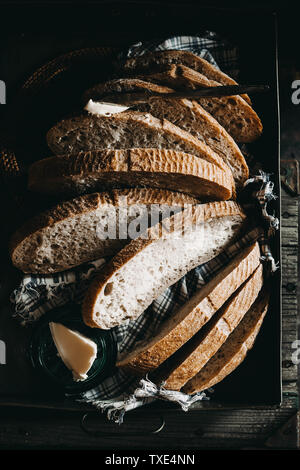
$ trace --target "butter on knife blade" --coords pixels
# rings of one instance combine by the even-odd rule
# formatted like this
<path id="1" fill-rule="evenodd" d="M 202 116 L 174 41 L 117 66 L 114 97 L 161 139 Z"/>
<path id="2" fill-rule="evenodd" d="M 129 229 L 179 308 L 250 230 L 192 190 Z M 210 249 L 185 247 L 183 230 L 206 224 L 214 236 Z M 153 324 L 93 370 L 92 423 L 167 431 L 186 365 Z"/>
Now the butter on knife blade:
<path id="1" fill-rule="evenodd" d="M 88 112 L 92 114 L 108 116 L 122 112 L 127 110 L 130 107 L 112 103 L 98 102 L 97 102 L 90 99 L 86 105 L 84 109 Z"/>
<path id="2" fill-rule="evenodd" d="M 66 367 L 71 370 L 75 381 L 82 381 L 87 379 L 87 374 L 96 359 L 97 353 L 97 346 L 93 341 L 76 331 L 71 330 L 65 326 L 59 323 L 50 322 L 49 325 L 53 340 L 57 349 L 58 353 Z"/>

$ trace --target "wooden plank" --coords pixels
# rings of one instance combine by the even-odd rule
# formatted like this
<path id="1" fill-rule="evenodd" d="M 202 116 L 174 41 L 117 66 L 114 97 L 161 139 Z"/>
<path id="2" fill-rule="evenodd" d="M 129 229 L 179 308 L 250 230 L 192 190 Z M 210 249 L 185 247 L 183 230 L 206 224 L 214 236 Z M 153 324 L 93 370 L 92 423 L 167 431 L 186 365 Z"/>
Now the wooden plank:
<path id="1" fill-rule="evenodd" d="M 272 410 L 209 410 L 200 412 L 174 413 L 166 411 L 164 417 L 166 423 L 164 429 L 157 435 L 150 434 L 146 437 L 137 431 L 134 437 L 128 433 L 138 430 L 145 429 L 152 430 L 160 424 L 159 416 L 153 415 L 153 411 L 144 409 L 143 413 L 134 411 L 126 416 L 122 426 L 107 422 L 104 416 L 98 413 L 93 413 L 86 422 L 87 428 L 95 432 L 105 432 L 105 436 L 101 435 L 95 436 L 86 434 L 80 427 L 81 414 L 65 413 L 63 421 L 59 419 L 59 414 L 54 411 L 47 413 L 43 412 L 44 425 L 42 425 L 40 416 L 32 414 L 30 410 L 20 412 L 17 417 L 13 417 L 8 414 L 2 416 L 0 424 L 0 446 L 5 444 L 12 448 L 24 447 L 37 449 L 44 447 L 47 442 L 47 448 L 53 448 L 63 446 L 64 449 L 75 447 L 79 449 L 86 448 L 109 449 L 177 449 L 238 448 L 245 448 L 253 446 L 263 447 L 266 439 L 285 423 L 294 413 L 288 406 Z"/>
<path id="2" fill-rule="evenodd" d="M 282 253 L 282 314 L 282 372 L 283 390 L 286 391 L 285 382 L 287 382 L 289 391 L 297 392 L 298 365 L 292 362 L 292 356 L 295 350 L 292 345 L 297 339 L 297 311 L 298 305 L 297 290 L 298 268 L 298 200 L 290 196 L 282 189 L 281 196 L 282 207 L 281 214 L 281 231 Z"/>

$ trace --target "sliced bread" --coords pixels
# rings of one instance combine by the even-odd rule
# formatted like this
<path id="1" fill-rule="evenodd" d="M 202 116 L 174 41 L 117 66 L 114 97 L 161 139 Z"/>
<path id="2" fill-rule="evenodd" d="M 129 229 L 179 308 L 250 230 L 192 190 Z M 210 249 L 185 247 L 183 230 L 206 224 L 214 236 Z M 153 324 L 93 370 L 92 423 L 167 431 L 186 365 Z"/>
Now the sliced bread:
<path id="1" fill-rule="evenodd" d="M 55 126 L 48 131 L 47 138 L 48 144 L 51 150 L 58 155 L 98 149 L 152 148 L 177 150 L 192 154 L 214 164 L 229 174 L 230 170 L 221 157 L 216 154 L 211 148 L 190 134 L 164 119 L 158 119 L 147 113 L 129 111 L 107 116 L 98 116 L 86 113 L 72 118 L 62 120 Z"/>
<path id="2" fill-rule="evenodd" d="M 189 380 L 183 388 L 183 392 L 190 394 L 196 393 L 211 387 L 218 383 L 222 380 L 237 368 L 245 358 L 249 350 L 252 348 L 259 331 L 268 308 L 269 296 L 269 292 L 265 289 L 263 289 L 242 320 L 233 332 L 229 336 L 221 348 L 217 352 L 200 371 L 199 373 Z"/>
<path id="3" fill-rule="evenodd" d="M 217 352 L 228 337 L 240 322 L 255 300 L 263 284 L 263 270 L 261 264 L 250 277 L 231 297 L 221 308 L 213 318 L 187 343 L 164 363 L 153 373 L 156 382 L 164 381 L 164 388 L 175 390 L 179 390 L 193 377 L 201 370 L 213 355 Z"/>
<path id="4" fill-rule="evenodd" d="M 128 320 L 134 320 L 139 317 L 148 306 L 168 287 L 175 283 L 190 270 L 214 257 L 236 237 L 242 227 L 245 217 L 239 205 L 232 201 L 210 203 L 189 207 L 149 229 L 145 236 L 132 241 L 113 258 L 110 262 L 106 264 L 88 290 L 83 303 L 83 319 L 88 326 L 108 329 L 121 324 Z"/>
<path id="5" fill-rule="evenodd" d="M 113 188 L 134 187 L 142 187 L 147 186 L 177 191 L 192 195 L 198 198 L 203 202 L 214 200 L 226 200 L 232 197 L 232 179 L 225 172 L 215 165 L 189 154 L 180 151 L 139 148 L 112 150 L 97 150 L 69 155 L 46 158 L 34 163 L 29 169 L 28 186 L 30 190 L 48 194 L 61 194 L 74 196 L 89 192 L 100 191 Z"/>
<path id="6" fill-rule="evenodd" d="M 186 204 L 195 204 L 197 200 L 184 194 L 168 191 L 149 188 L 145 189 L 115 190 L 108 193 L 97 193 L 84 196 L 62 203 L 51 209 L 27 221 L 11 238 L 10 247 L 11 258 L 14 265 L 24 272 L 46 274 L 62 271 L 91 260 L 106 256 L 112 256 L 124 246 L 130 239 L 130 232 L 133 236 L 135 231 L 129 231 L 130 225 L 137 217 L 142 226 L 142 220 L 146 230 L 152 218 L 154 224 L 159 217 L 167 217 L 170 213 L 182 210 Z M 156 213 L 151 214 L 151 204 L 155 205 Z"/>
<path id="7" fill-rule="evenodd" d="M 235 178 L 238 184 L 242 185 L 249 175 L 248 167 L 242 154 L 239 148 L 232 138 L 219 123 L 196 102 L 185 99 L 175 99 L 158 98 L 148 98 L 147 103 L 139 103 L 135 105 L 136 111 L 147 112 L 160 119 L 164 118 L 188 132 L 209 146 L 215 152 L 220 155 L 232 171 Z M 132 104 L 134 99 L 134 92 L 131 95 L 128 102 L 126 98 L 128 92 L 148 91 L 150 96 L 152 91 L 159 93 L 170 93 L 171 89 L 153 84 L 142 80 L 130 79 L 118 79 L 108 82 L 104 82 L 89 90 L 85 94 L 85 100 L 103 101 L 112 102 L 128 105 Z"/>
<path id="8" fill-rule="evenodd" d="M 257 114 L 249 104 L 240 95 L 235 95 L 229 96 L 210 98 L 198 98 L 197 101 L 206 111 L 212 115 L 237 142 L 244 143 L 255 141 L 261 135 L 263 128 L 261 121 Z M 209 79 L 200 73 L 185 66 L 181 65 L 174 65 L 167 68 L 166 70 L 156 74 L 151 74 L 140 77 L 140 81 L 144 80 L 165 84 L 172 86 L 174 90 L 189 89 L 195 90 L 199 88 L 220 86 L 221 83 Z"/>
<path id="9" fill-rule="evenodd" d="M 204 59 L 189 51 L 177 50 L 167 50 L 161 51 L 147 52 L 141 56 L 128 58 L 123 65 L 121 63 L 122 70 L 130 74 L 153 73 L 158 72 L 162 69 L 173 64 L 181 64 L 202 74 L 209 79 L 214 80 L 224 85 L 236 85 L 237 82 L 219 69 Z M 247 94 L 242 96 L 247 102 L 251 103 L 251 101 Z"/>
<path id="10" fill-rule="evenodd" d="M 252 273 L 258 266 L 260 262 L 260 251 L 258 243 L 246 248 L 237 256 L 210 281 L 205 286 L 200 289 L 181 307 L 167 320 L 163 323 L 157 334 L 137 344 L 135 348 L 129 353 L 121 355 L 117 362 L 117 366 L 129 371 L 135 375 L 144 375 L 157 367 L 180 348 L 210 320 L 215 313 Z"/>

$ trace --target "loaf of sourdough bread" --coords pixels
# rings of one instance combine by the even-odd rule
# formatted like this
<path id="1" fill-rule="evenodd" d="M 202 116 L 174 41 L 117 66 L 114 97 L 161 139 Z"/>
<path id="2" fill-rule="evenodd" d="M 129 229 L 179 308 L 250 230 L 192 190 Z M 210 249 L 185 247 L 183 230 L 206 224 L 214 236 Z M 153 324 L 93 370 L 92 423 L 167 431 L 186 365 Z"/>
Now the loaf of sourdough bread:
<path id="1" fill-rule="evenodd" d="M 174 64 L 181 64 L 200 73 L 209 79 L 216 81 L 224 85 L 237 85 L 237 82 L 213 65 L 204 59 L 189 51 L 177 50 L 166 50 L 164 51 L 160 51 L 148 52 L 140 56 L 127 58 L 124 64 L 121 63 L 117 64 L 117 68 L 131 75 L 135 75 L 143 73 L 152 73 L 159 72 L 167 66 Z M 251 101 L 248 95 L 242 95 L 245 100 L 251 105 Z"/>
<path id="2" fill-rule="evenodd" d="M 127 111 L 109 116 L 96 116 L 88 113 L 62 120 L 47 132 L 47 140 L 50 148 L 56 155 L 77 153 L 84 151 L 106 149 L 151 148 L 176 150 L 192 154 L 214 164 L 231 175 L 231 171 L 220 156 L 213 152 L 211 148 L 190 134 L 164 119 L 157 119 L 150 114 L 131 111 Z"/>
<path id="3" fill-rule="evenodd" d="M 48 274 L 66 270 L 88 261 L 107 256 L 111 256 L 118 252 L 130 239 L 130 225 L 138 218 L 140 224 L 145 223 L 144 231 L 153 220 L 154 225 L 161 218 L 167 217 L 174 212 L 181 211 L 186 205 L 198 203 L 195 198 L 179 193 L 151 188 L 143 189 L 115 190 L 105 193 L 94 193 L 64 202 L 45 212 L 27 221 L 12 237 L 10 243 L 10 251 L 13 264 L 25 273 Z M 156 212 L 151 212 L 153 204 Z M 132 229 L 132 236 L 136 233 Z M 137 226 L 137 235 L 139 231 Z"/>
<path id="4" fill-rule="evenodd" d="M 198 373 L 187 382 L 182 391 L 186 393 L 191 394 L 204 390 L 213 386 L 221 381 L 237 368 L 245 358 L 248 352 L 253 346 L 260 329 L 268 308 L 269 298 L 269 291 L 265 288 L 263 288 L 257 299 L 252 305 L 240 323 L 230 335 L 221 348 L 217 352 Z"/>
<path id="5" fill-rule="evenodd" d="M 145 91 L 149 93 L 149 100 L 145 103 L 137 103 L 135 107 L 137 111 L 148 112 L 155 117 L 161 119 L 166 119 L 172 123 L 188 132 L 210 147 L 215 152 L 222 157 L 231 170 L 237 183 L 242 185 L 249 175 L 248 167 L 242 154 L 239 148 L 232 138 L 219 123 L 196 102 L 185 99 L 173 99 L 154 97 L 150 97 L 152 92 L 159 93 L 167 93 L 172 95 L 172 90 L 143 80 L 133 79 L 118 79 L 99 84 L 86 92 L 84 96 L 84 101 L 91 99 L 94 101 L 105 101 L 127 105 L 134 104 L 134 92 Z M 130 91 L 130 97 L 127 96 Z"/>
<path id="6" fill-rule="evenodd" d="M 254 109 L 239 95 L 205 98 L 197 98 L 197 102 L 220 123 L 235 141 L 243 143 L 251 142 L 255 140 L 261 135 L 263 128 L 261 121 Z M 202 74 L 183 65 L 173 65 L 156 74 L 150 73 L 143 76 L 139 76 L 139 81 L 150 81 L 156 84 L 160 84 L 172 86 L 174 90 L 195 90 L 199 88 L 203 88 L 221 86 L 221 83 L 207 78 Z"/>
<path id="7" fill-rule="evenodd" d="M 156 368 L 181 347 L 209 321 L 217 311 L 225 302 L 253 272 L 257 268 L 260 263 L 260 250 L 257 243 L 243 250 L 209 282 L 201 288 L 173 314 L 170 318 L 163 323 L 157 333 L 146 339 L 142 342 L 137 343 L 133 350 L 129 354 L 125 353 L 118 358 L 117 366 L 136 375 L 144 375 Z"/>
<path id="8" fill-rule="evenodd" d="M 235 193 L 232 183 L 232 176 L 215 165 L 195 156 L 180 151 L 142 148 L 134 148 L 132 149 L 110 150 L 97 150 L 68 155 L 46 158 L 34 163 L 29 169 L 28 188 L 33 191 L 49 194 L 60 194 L 74 196 L 90 192 L 107 190 L 114 188 L 147 187 L 172 190 L 188 194 L 198 198 L 203 202 L 214 200 L 227 200 Z"/>
<path id="9" fill-rule="evenodd" d="M 243 318 L 257 297 L 263 285 L 263 271 L 261 264 L 244 284 L 233 294 L 217 313 L 195 336 L 164 363 L 153 373 L 155 382 L 164 382 L 164 387 L 168 389 L 179 390 L 193 377 L 199 372 L 221 347 Z"/>
<path id="10" fill-rule="evenodd" d="M 245 217 L 239 205 L 232 201 L 210 203 L 189 207 L 149 229 L 145 237 L 141 237 L 131 242 L 124 248 L 100 271 L 99 275 L 92 283 L 85 296 L 82 309 L 84 322 L 89 326 L 108 329 L 139 317 L 148 306 L 168 287 L 176 282 L 190 270 L 216 256 L 234 239 L 241 230 Z"/>

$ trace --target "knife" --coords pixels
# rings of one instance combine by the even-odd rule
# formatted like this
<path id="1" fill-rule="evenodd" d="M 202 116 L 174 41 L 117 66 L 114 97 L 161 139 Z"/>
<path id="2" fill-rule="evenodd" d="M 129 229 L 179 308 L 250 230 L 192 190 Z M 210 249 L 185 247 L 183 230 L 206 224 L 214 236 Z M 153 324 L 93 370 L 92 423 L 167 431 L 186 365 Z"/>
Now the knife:
<path id="1" fill-rule="evenodd" d="M 114 96 L 118 97 L 117 101 L 121 104 L 127 104 L 132 105 L 138 103 L 144 103 L 148 101 L 157 98 L 180 99 L 186 98 L 189 99 L 210 98 L 215 97 L 231 96 L 243 94 L 249 94 L 264 93 L 270 90 L 270 85 L 227 85 L 225 86 L 218 86 L 203 88 L 195 90 L 188 90 L 165 93 L 159 93 L 150 91 L 146 92 L 119 93 Z M 99 101 L 95 98 L 91 98 L 99 103 L 108 104 L 108 101 L 103 101 L 104 98 L 101 97 L 101 101 Z M 111 95 L 107 95 L 107 99 L 111 99 Z"/>

